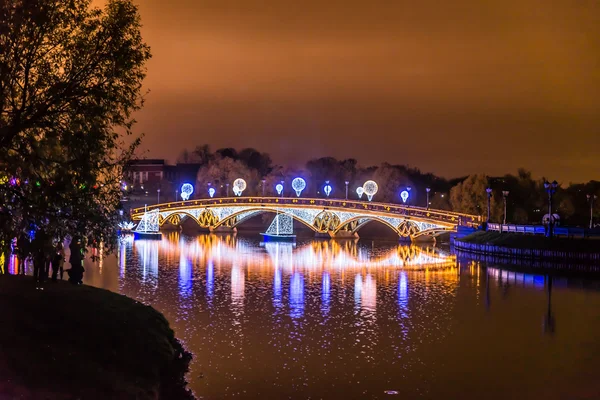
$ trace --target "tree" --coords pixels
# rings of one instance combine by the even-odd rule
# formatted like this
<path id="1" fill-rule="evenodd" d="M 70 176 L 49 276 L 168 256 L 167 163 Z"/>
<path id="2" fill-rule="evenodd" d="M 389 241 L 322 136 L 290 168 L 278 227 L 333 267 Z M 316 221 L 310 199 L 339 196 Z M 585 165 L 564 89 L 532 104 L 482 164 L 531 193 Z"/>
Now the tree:
<path id="1" fill-rule="evenodd" d="M 119 181 L 123 166 L 131 157 L 141 138 L 135 138 L 126 146 L 125 137 L 132 135 L 133 113 L 143 106 L 142 82 L 146 74 L 145 63 L 150 57 L 149 47 L 141 40 L 139 12 L 130 0 L 109 0 L 104 9 L 91 8 L 89 0 L 17 0 L 0 3 L 0 144 L 3 150 L 0 154 L 0 197 L 11 202 L 1 215 L 12 220 L 11 236 L 32 229 L 60 238 L 67 234 L 82 233 L 92 240 L 103 240 L 108 251 L 115 242 L 117 211 L 121 195 Z"/>
<path id="2" fill-rule="evenodd" d="M 243 195 L 255 195 L 257 183 L 259 179 L 258 173 L 254 170 L 249 169 L 243 162 L 227 157 L 217 157 L 210 163 L 200 168 L 197 175 L 196 188 L 201 197 L 208 197 L 207 188 L 209 183 L 215 188 L 217 195 L 224 196 L 226 193 L 226 185 L 229 184 L 229 195 L 233 197 L 233 189 L 231 185 L 236 179 L 241 178 L 245 180 L 247 185 Z"/>
<path id="3" fill-rule="evenodd" d="M 453 187 L 450 192 L 450 202 L 453 210 L 459 212 L 478 215 L 487 215 L 487 194 L 486 190 L 489 186 L 489 182 L 488 177 L 482 174 L 469 175 L 463 182 L 462 182 Z M 502 204 L 502 200 L 497 200 L 498 196 L 496 195 L 490 199 L 491 209 L 491 221 L 499 221 L 503 212 Z"/>

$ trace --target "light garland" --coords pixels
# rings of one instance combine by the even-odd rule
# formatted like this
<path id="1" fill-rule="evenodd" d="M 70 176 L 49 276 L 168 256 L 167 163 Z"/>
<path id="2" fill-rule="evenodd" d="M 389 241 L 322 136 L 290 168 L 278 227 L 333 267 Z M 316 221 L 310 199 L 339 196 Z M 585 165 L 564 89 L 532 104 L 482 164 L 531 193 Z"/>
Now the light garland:
<path id="1" fill-rule="evenodd" d="M 193 192 L 194 191 L 194 187 L 189 183 L 184 183 L 181 187 L 180 191 L 181 193 L 181 198 L 184 200 L 188 200 Z"/>
<path id="2" fill-rule="evenodd" d="M 306 185 L 306 183 L 304 179 L 300 177 L 297 177 L 293 179 L 292 183 L 292 187 L 295 191 L 298 197 L 300 196 L 301 192 L 305 189 Z"/>
<path id="3" fill-rule="evenodd" d="M 293 219 L 291 215 L 283 213 L 278 213 L 275 217 L 273 221 L 267 230 L 266 233 L 270 235 L 293 235 Z"/>
<path id="4" fill-rule="evenodd" d="M 279 182 L 276 186 L 276 190 L 279 196 L 280 195 L 281 195 L 283 191 L 283 187 L 284 188 L 282 184 L 280 183 Z"/>
<path id="5" fill-rule="evenodd" d="M 209 195 L 212 199 L 214 197 L 216 190 L 212 187 L 211 186 L 208 190 Z"/>
<path id="6" fill-rule="evenodd" d="M 372 180 L 368 180 L 363 184 L 363 188 L 364 192 L 367 196 L 368 200 L 371 201 L 373 197 L 377 192 L 378 190 L 378 186 L 376 182 Z"/>
<path id="7" fill-rule="evenodd" d="M 409 192 L 407 190 L 403 190 L 400 195 L 401 198 L 404 204 L 408 200 L 409 196 Z"/>
<path id="8" fill-rule="evenodd" d="M 362 199 L 362 195 L 364 194 L 364 190 L 363 187 L 357 187 L 356 190 L 357 196 L 358 194 L 359 199 Z"/>
<path id="9" fill-rule="evenodd" d="M 233 183 L 233 190 L 235 195 L 240 196 L 242 195 L 242 192 L 246 189 L 247 185 L 245 180 L 241 178 L 237 178 Z"/>

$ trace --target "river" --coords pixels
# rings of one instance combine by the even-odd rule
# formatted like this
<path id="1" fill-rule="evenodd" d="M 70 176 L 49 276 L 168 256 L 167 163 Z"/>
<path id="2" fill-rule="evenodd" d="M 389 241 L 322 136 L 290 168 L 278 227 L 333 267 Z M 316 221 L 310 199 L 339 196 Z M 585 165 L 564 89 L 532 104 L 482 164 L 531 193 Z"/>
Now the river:
<path id="1" fill-rule="evenodd" d="M 182 235 L 168 232 L 161 241 L 122 240 L 118 253 L 94 263 L 86 259 L 85 283 L 130 296 L 152 306 L 163 313 L 194 358 L 188 380 L 198 398 L 252 398 L 371 399 L 384 398 L 507 399 L 600 399 L 600 284 L 595 281 L 518 273 L 468 260 L 458 260 L 449 249 L 401 245 L 391 242 L 358 241 L 300 240 L 294 245 L 282 243 L 261 244 L 259 236 Z"/>

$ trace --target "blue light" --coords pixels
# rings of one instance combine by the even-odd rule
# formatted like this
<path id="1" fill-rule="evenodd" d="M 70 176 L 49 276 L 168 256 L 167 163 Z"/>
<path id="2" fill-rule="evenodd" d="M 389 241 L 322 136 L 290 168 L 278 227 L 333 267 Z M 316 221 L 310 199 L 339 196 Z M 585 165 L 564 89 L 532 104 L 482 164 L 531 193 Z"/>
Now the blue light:
<path id="1" fill-rule="evenodd" d="M 281 269 L 277 267 L 275 269 L 273 288 L 274 291 L 273 296 L 273 304 L 276 308 L 280 308 L 281 307 L 282 299 L 282 276 Z"/>
<path id="2" fill-rule="evenodd" d="M 409 197 L 409 192 L 406 190 L 405 190 L 401 192 L 400 196 L 403 202 L 404 202 L 405 204 Z"/>
<path id="3" fill-rule="evenodd" d="M 213 294 L 214 282 L 214 264 L 212 260 L 209 260 L 208 263 L 206 273 L 206 293 L 209 299 L 212 299 Z"/>
<path id="4" fill-rule="evenodd" d="M 284 187 L 283 186 L 281 183 L 278 183 L 276 186 L 276 190 L 279 196 L 282 192 Z"/>
<path id="5" fill-rule="evenodd" d="M 210 187 L 208 190 L 209 195 L 212 199 L 213 198 L 216 191 L 213 187 Z"/>
<path id="6" fill-rule="evenodd" d="M 330 307 L 330 292 L 331 288 L 330 277 L 329 273 L 325 272 L 323 273 L 322 282 L 322 304 L 321 309 L 323 313 L 324 314 L 328 314 Z"/>
<path id="7" fill-rule="evenodd" d="M 296 271 L 292 276 L 290 282 L 290 294 L 289 298 L 290 306 L 290 315 L 292 319 L 296 319 L 302 317 L 304 312 L 304 279 L 302 274 Z"/>
<path id="8" fill-rule="evenodd" d="M 324 191 L 327 197 L 329 197 L 330 194 L 332 190 L 331 184 L 330 186 L 329 181 L 327 181 L 325 186 L 324 187 Z"/>
<path id="9" fill-rule="evenodd" d="M 184 183 L 181 187 L 180 192 L 181 198 L 184 200 L 188 200 L 192 194 L 194 190 L 194 186 L 189 183 Z"/>

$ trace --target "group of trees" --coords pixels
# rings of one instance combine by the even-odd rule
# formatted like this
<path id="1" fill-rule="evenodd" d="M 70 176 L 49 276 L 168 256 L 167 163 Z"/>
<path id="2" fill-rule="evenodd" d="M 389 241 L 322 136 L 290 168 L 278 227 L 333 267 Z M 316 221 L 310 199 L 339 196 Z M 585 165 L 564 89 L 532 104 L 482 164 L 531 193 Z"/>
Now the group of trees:
<path id="1" fill-rule="evenodd" d="M 125 144 L 134 122 L 131 114 L 142 106 L 141 87 L 145 74 L 145 64 L 151 55 L 140 35 L 140 21 L 137 8 L 128 0 L 109 0 L 103 9 L 92 8 L 89 0 L 54 1 L 50 0 L 17 0 L 0 3 L 0 184 L 0 239 L 5 255 L 9 242 L 16 237 L 29 237 L 33 239 L 29 248 L 31 252 L 48 251 L 47 243 L 40 243 L 42 237 L 60 241 L 68 235 L 88 238 L 93 241 L 103 241 L 110 250 L 115 238 L 117 219 L 121 196 L 119 181 L 123 166 L 131 157 L 140 139 L 134 137 Z"/>
<path id="2" fill-rule="evenodd" d="M 422 173 L 419 169 L 385 163 L 377 166 L 361 167 L 355 159 L 340 160 L 330 157 L 309 160 L 303 167 L 294 167 L 275 165 L 268 154 L 249 148 L 240 151 L 230 148 L 219 149 L 213 152 L 208 145 L 202 145 L 191 151 L 183 151 L 178 162 L 193 162 L 201 165 L 197 175 L 196 197 L 208 197 L 207 188 L 208 183 L 217 190 L 217 196 L 226 196 L 228 185 L 238 178 L 246 179 L 247 185 L 244 195 L 262 195 L 263 185 L 266 196 L 276 196 L 275 185 L 283 180 L 285 195 L 294 195 L 290 184 L 293 178 L 300 176 L 307 181 L 303 196 L 324 197 L 323 188 L 328 180 L 333 189 L 330 197 L 345 198 L 345 181 L 349 182 L 349 199 L 357 199 L 355 189 L 369 179 L 375 180 L 379 186 L 375 201 L 388 202 L 401 202 L 399 194 L 404 188 L 411 187 L 409 205 L 426 206 L 426 188 L 430 188 L 430 208 L 456 211 L 486 216 L 488 197 L 486 189 L 491 187 L 490 209 L 491 221 L 502 222 L 504 213 L 503 191 L 507 191 L 507 223 L 540 223 L 543 215 L 547 213 L 548 197 L 544 187 L 544 178 L 533 178 L 531 172 L 520 168 L 515 176 L 510 174 L 499 177 L 491 177 L 479 174 L 449 180 L 429 173 Z M 592 181 L 585 184 L 562 185 L 553 197 L 553 210 L 560 215 L 563 223 L 585 226 L 589 223 L 590 205 L 587 195 L 600 197 L 600 182 Z M 593 212 L 596 218 L 600 218 L 600 199 L 594 203 Z"/>

